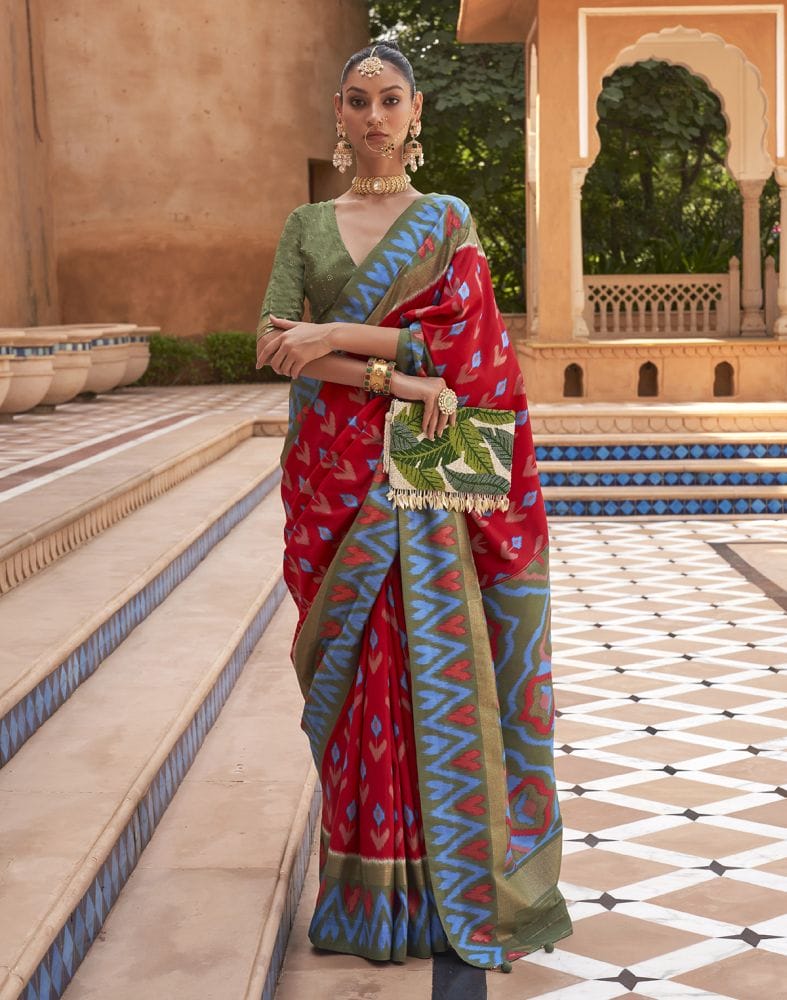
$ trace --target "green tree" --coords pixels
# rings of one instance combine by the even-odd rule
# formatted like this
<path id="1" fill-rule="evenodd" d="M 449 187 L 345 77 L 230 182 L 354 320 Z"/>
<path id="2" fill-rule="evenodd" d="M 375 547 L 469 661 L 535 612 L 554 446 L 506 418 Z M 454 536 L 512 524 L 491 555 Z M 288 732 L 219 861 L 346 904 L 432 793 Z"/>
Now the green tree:
<path id="1" fill-rule="evenodd" d="M 501 312 L 521 312 L 524 307 L 524 69 L 522 45 L 461 44 L 456 41 L 459 0 L 375 0 L 370 5 L 370 26 L 373 39 L 395 38 L 413 66 L 417 87 L 424 92 L 423 130 L 420 139 L 424 146 L 425 162 L 413 181 L 421 190 L 452 193 L 464 199 L 471 208 L 488 259 Z"/>
<path id="2" fill-rule="evenodd" d="M 702 79 L 683 68 L 653 59 L 621 68 L 606 79 L 598 101 L 600 152 L 587 177 L 583 192 L 583 226 L 586 273 L 710 273 L 727 271 L 730 256 L 741 256 L 741 199 L 738 187 L 726 169 L 727 127 L 719 99 Z M 771 180 L 763 200 L 763 245 L 766 253 L 772 249 L 777 207 Z"/>

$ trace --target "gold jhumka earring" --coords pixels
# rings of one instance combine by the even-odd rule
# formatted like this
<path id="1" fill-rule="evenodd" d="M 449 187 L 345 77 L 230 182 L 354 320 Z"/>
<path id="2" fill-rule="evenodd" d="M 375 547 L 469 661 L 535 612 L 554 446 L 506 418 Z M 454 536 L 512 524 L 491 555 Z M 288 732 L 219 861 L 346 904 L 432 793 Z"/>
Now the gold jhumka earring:
<path id="1" fill-rule="evenodd" d="M 413 172 L 417 171 L 418 166 L 423 166 L 424 162 L 423 149 L 422 144 L 416 139 L 421 131 L 421 124 L 420 119 L 413 119 L 410 124 L 410 141 L 403 146 L 402 155 L 403 163 Z"/>
<path id="2" fill-rule="evenodd" d="M 336 120 L 336 128 L 338 140 L 334 150 L 332 163 L 334 167 L 343 173 L 352 166 L 352 147 L 347 139 L 347 135 L 342 119 Z"/>

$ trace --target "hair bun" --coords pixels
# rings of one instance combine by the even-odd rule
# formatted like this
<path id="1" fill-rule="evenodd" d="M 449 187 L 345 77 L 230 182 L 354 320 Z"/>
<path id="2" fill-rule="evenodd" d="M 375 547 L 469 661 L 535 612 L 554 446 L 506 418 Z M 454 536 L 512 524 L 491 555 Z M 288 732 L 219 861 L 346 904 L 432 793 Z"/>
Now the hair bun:
<path id="1" fill-rule="evenodd" d="M 400 52 L 402 51 L 399 46 L 397 40 L 385 40 L 375 44 L 379 47 L 386 47 L 393 50 Z"/>

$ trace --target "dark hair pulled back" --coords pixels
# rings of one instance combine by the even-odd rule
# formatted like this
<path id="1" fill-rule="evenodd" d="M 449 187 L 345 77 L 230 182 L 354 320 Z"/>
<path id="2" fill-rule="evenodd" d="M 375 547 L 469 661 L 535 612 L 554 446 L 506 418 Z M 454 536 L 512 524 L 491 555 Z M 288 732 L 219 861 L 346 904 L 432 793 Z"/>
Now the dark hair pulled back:
<path id="1" fill-rule="evenodd" d="M 409 61 L 401 51 L 396 41 L 392 40 L 372 44 L 353 54 L 347 61 L 342 71 L 340 82 L 340 88 L 343 86 L 350 71 L 374 50 L 376 56 L 394 66 L 406 79 L 410 86 L 411 98 L 415 96 L 416 88 L 413 70 Z"/>

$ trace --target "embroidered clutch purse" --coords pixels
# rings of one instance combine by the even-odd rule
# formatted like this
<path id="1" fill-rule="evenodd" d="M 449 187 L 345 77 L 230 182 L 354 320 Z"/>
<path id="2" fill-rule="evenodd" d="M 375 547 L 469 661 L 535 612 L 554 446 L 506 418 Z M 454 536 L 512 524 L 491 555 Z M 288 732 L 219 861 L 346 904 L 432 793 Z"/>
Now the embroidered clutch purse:
<path id="1" fill-rule="evenodd" d="M 394 399 L 386 415 L 384 438 L 383 465 L 389 477 L 388 497 L 396 507 L 409 509 L 436 508 L 481 513 L 508 509 L 515 427 L 515 410 L 459 406 L 456 412 L 456 425 L 447 425 L 442 434 L 431 440 L 421 430 L 424 403 Z"/>

